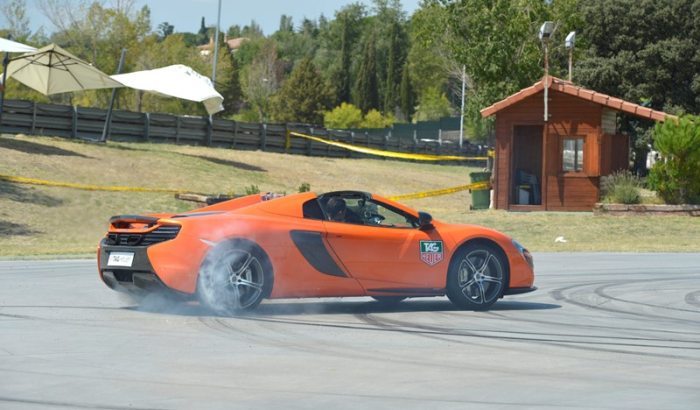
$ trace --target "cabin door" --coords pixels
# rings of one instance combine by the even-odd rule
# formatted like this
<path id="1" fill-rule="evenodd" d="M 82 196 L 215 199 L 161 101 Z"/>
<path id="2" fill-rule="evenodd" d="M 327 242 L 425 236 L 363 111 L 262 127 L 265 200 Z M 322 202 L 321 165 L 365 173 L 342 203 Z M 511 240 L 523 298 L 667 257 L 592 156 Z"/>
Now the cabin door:
<path id="1" fill-rule="evenodd" d="M 523 125 L 514 127 L 512 150 L 512 158 L 510 198 L 510 206 L 539 206 L 543 204 L 542 195 L 543 191 L 542 186 L 543 165 L 542 161 L 543 155 L 543 125 Z"/>

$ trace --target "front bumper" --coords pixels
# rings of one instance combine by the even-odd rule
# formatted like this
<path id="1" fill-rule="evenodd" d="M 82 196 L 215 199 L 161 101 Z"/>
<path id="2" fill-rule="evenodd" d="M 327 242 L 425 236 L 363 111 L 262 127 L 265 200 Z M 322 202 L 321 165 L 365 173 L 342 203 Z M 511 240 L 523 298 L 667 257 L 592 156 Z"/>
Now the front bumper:
<path id="1" fill-rule="evenodd" d="M 187 298 L 188 294 L 169 288 L 158 276 L 150 262 L 147 252 L 147 247 L 143 246 L 121 246 L 107 245 L 103 238 L 99 248 L 99 269 L 100 277 L 107 286 L 116 291 L 138 295 L 144 295 L 152 293 L 158 293 Z M 108 266 L 109 254 L 114 251 L 123 252 L 132 252 L 134 255 L 132 266 L 128 267 L 116 266 Z"/>

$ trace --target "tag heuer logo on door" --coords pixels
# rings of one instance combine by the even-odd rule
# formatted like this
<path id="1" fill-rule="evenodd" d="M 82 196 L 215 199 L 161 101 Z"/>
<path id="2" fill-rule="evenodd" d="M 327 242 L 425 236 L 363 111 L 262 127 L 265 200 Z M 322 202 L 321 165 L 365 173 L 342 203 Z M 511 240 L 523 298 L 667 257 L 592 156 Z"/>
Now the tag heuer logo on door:
<path id="1" fill-rule="evenodd" d="M 422 261 L 431 266 L 436 264 L 443 260 L 443 241 L 420 241 L 420 256 Z"/>

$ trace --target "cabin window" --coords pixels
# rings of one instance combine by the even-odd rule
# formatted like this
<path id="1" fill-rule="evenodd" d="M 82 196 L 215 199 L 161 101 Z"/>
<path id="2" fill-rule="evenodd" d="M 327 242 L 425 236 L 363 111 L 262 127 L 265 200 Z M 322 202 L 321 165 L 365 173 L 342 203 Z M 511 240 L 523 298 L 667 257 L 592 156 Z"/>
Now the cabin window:
<path id="1" fill-rule="evenodd" d="M 584 140 L 583 138 L 563 138 L 562 155 L 562 163 L 563 171 L 568 172 L 579 172 L 583 171 Z"/>

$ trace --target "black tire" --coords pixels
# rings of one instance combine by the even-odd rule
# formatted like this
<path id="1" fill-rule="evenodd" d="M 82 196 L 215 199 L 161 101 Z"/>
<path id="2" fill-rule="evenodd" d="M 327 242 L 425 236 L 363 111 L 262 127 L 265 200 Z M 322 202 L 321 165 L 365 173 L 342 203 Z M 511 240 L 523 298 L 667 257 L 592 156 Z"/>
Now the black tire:
<path id="1" fill-rule="evenodd" d="M 268 297 L 271 291 L 273 282 L 273 274 L 271 265 L 268 258 L 260 248 L 251 242 L 243 240 L 234 240 L 219 244 L 208 254 L 201 266 L 199 272 L 197 292 L 200 304 L 219 314 L 228 315 L 256 308 L 264 298 Z"/>
<path id="2" fill-rule="evenodd" d="M 393 306 L 398 304 L 402 301 L 406 299 L 406 297 L 402 296 L 372 296 L 373 299 L 380 304 L 384 306 Z"/>
<path id="3" fill-rule="evenodd" d="M 450 263 L 447 280 L 447 295 L 451 302 L 460 308 L 480 311 L 489 309 L 503 294 L 509 279 L 509 267 L 503 251 L 497 246 L 486 243 L 473 243 L 462 247 L 456 253 Z"/>

